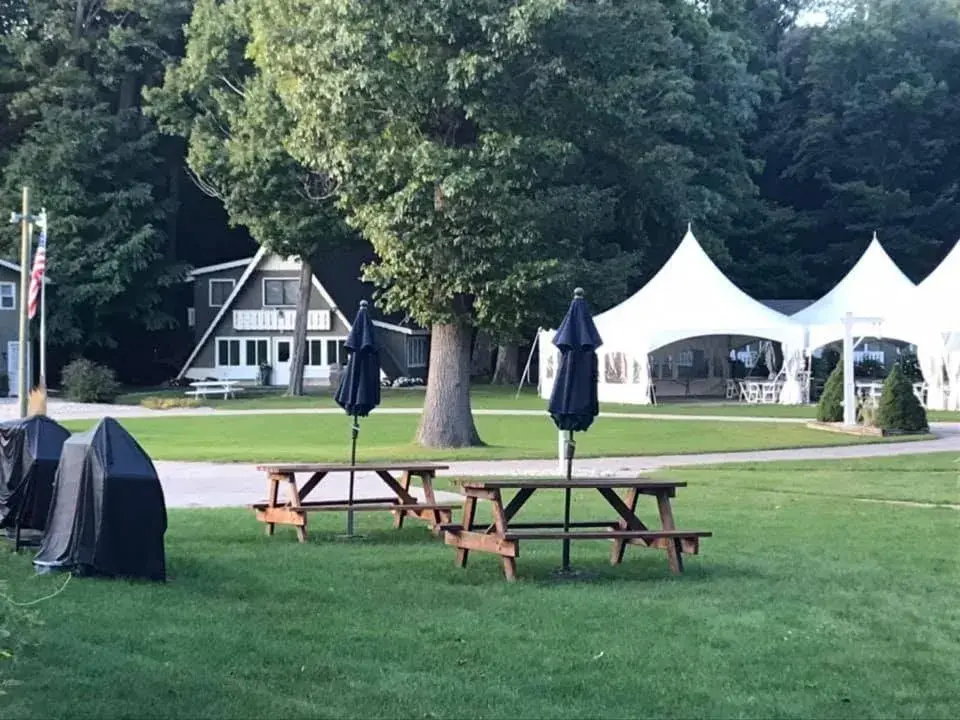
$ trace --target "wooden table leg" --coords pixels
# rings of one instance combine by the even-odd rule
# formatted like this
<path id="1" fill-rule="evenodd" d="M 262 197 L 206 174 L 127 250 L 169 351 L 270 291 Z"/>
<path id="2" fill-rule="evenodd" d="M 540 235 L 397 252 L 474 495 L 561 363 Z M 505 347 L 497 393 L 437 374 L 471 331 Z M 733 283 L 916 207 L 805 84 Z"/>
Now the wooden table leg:
<path id="1" fill-rule="evenodd" d="M 268 474 L 268 508 L 273 508 L 277 506 L 279 491 L 279 481 L 284 477 L 272 474 Z M 267 536 L 274 536 L 275 523 L 266 523 L 266 532 Z"/>
<path id="2" fill-rule="evenodd" d="M 616 565 L 622 563 L 627 542 L 625 539 L 620 538 L 613 540 L 613 546 L 610 560 L 611 564 Z M 626 500 L 626 504 L 631 514 L 635 514 L 636 506 L 638 501 L 639 493 L 636 488 L 631 488 L 628 492 Z M 622 517 L 618 523 L 619 530 L 629 530 L 629 523 Z"/>
<path id="3" fill-rule="evenodd" d="M 467 495 L 463 508 L 462 527 L 462 532 L 469 532 L 473 526 L 475 519 L 477 498 L 471 495 Z M 457 552 L 456 562 L 456 566 L 463 568 L 466 567 L 469 550 L 464 547 L 460 547 Z"/>
<path id="4" fill-rule="evenodd" d="M 507 523 L 502 502 L 500 491 L 496 489 L 492 502 L 492 507 L 495 527 L 498 535 L 502 537 L 506 535 L 507 529 Z M 515 558 L 501 555 L 502 564 L 505 577 L 508 582 L 512 582 L 516 580 L 516 562 Z"/>
<path id="5" fill-rule="evenodd" d="M 435 492 L 433 486 L 434 473 L 431 471 L 425 471 L 419 474 L 422 482 L 424 496 L 426 504 L 435 505 L 437 504 Z M 450 522 L 450 516 L 448 512 L 439 510 L 435 508 L 431 511 L 432 519 L 432 525 L 431 530 L 434 535 L 440 535 L 439 525 L 446 522 Z M 409 480 L 406 488 L 409 488 Z"/>
<path id="6" fill-rule="evenodd" d="M 657 494 L 658 509 L 661 521 L 662 530 L 676 530 L 669 495 L 665 492 L 661 492 Z M 667 538 L 667 553 L 671 570 L 675 574 L 679 574 L 683 573 L 682 547 L 680 538 Z"/>
<path id="7" fill-rule="evenodd" d="M 398 529 L 402 528 L 404 519 L 407 514 L 405 510 L 394 511 L 394 528 Z M 406 493 L 409 493 L 411 481 L 411 476 L 408 471 L 404 471 L 402 475 L 399 483 Z M 402 497 L 397 502 L 403 502 Z"/>
<path id="8" fill-rule="evenodd" d="M 285 476 L 288 489 L 290 509 L 294 509 L 301 508 L 300 494 L 297 489 L 295 477 L 294 473 L 290 473 Z M 296 528 L 299 543 L 305 543 L 307 538 L 307 526 L 306 528 L 307 517 L 306 513 L 302 513 L 304 524 Z"/>

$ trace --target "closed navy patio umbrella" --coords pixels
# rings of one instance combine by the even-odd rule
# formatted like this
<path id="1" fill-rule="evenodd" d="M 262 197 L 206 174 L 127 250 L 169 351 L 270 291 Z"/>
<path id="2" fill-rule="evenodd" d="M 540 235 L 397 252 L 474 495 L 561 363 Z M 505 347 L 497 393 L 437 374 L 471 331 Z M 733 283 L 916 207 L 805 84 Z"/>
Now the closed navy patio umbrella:
<path id="1" fill-rule="evenodd" d="M 369 315 L 367 300 L 362 301 L 345 345 L 349 355 L 335 398 L 336 402 L 353 418 L 352 435 L 351 467 L 356 464 L 356 453 L 359 430 L 358 417 L 365 417 L 379 405 L 381 397 L 379 349 L 377 345 L 374 327 Z M 354 517 L 353 504 L 355 471 L 351 468 L 349 486 L 347 536 L 354 536 Z"/>
<path id="2" fill-rule="evenodd" d="M 568 311 L 554 337 L 553 342 L 560 352 L 561 356 L 548 408 L 552 419 L 559 430 L 567 432 L 565 447 L 566 473 L 568 482 L 572 477 L 572 464 L 575 447 L 573 433 L 585 431 L 591 426 L 599 411 L 597 390 L 598 376 L 598 360 L 596 351 L 602 344 L 581 288 L 577 288 Z M 564 531 L 569 533 L 571 492 L 569 486 L 565 491 Z M 569 539 L 563 539 L 563 571 L 569 570 Z"/>

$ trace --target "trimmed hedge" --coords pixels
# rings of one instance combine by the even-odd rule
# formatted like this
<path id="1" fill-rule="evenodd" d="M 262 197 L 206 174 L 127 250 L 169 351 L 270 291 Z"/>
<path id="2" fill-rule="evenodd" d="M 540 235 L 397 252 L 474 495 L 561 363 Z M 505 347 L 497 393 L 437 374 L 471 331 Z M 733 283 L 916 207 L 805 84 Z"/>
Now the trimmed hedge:
<path id="1" fill-rule="evenodd" d="M 911 382 L 898 361 L 884 382 L 876 418 L 876 426 L 884 430 L 891 431 L 918 432 L 927 430 L 929 427 L 925 409 L 914 394 Z"/>
<path id="2" fill-rule="evenodd" d="M 827 379 L 817 407 L 817 419 L 821 422 L 841 422 L 843 418 L 843 370 L 842 363 L 838 361 Z"/>

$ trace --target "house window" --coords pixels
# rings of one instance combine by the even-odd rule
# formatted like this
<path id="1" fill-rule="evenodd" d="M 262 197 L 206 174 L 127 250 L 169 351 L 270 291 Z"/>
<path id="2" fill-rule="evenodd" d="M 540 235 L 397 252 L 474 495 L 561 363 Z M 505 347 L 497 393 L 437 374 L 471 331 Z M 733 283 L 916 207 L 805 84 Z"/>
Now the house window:
<path id="1" fill-rule="evenodd" d="M 257 366 L 269 364 L 269 342 L 265 339 L 247 339 L 245 342 L 245 366 Z"/>
<path id="2" fill-rule="evenodd" d="M 241 339 L 227 339 L 221 338 L 217 340 L 217 365 L 221 367 L 236 367 L 241 365 L 240 357 L 241 343 Z"/>
<path id="3" fill-rule="evenodd" d="M 326 340 L 326 364 L 331 365 L 345 365 L 347 361 L 347 353 L 344 340 Z"/>
<path id="4" fill-rule="evenodd" d="M 8 282 L 0 283 L 0 309 L 5 310 L 12 310 L 16 309 L 16 287 L 15 283 Z"/>
<path id="5" fill-rule="evenodd" d="M 299 292 L 299 280 L 287 278 L 269 278 L 263 280 L 263 305 L 269 307 L 292 307 L 296 305 Z"/>
<path id="6" fill-rule="evenodd" d="M 307 353 L 306 364 L 313 366 L 318 366 L 323 365 L 323 340 L 309 340 L 307 348 Z"/>
<path id="7" fill-rule="evenodd" d="M 407 337 L 406 350 L 406 363 L 408 368 L 419 368 L 427 366 L 428 352 L 428 342 L 426 337 L 421 336 Z"/>
<path id="8" fill-rule="evenodd" d="M 220 307 L 224 306 L 235 288 L 235 280 L 231 279 L 211 279 L 209 282 L 209 307 Z"/>
<path id="9" fill-rule="evenodd" d="M 195 308 L 189 307 L 187 310 L 187 327 L 194 327 L 196 323 L 196 317 Z"/>

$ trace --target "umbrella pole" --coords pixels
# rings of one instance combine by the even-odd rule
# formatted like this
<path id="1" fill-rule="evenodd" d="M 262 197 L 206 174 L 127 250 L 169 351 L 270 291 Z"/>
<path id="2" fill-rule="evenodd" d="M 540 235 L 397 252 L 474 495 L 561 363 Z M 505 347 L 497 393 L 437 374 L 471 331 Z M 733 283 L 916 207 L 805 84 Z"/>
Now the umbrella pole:
<path id="1" fill-rule="evenodd" d="M 355 415 L 353 419 L 352 433 L 351 468 L 349 478 L 348 503 L 347 528 L 347 536 L 354 536 L 354 486 L 355 474 L 354 467 L 356 463 L 356 452 L 359 429 L 357 416 Z"/>
<path id="2" fill-rule="evenodd" d="M 566 470 L 566 479 L 568 484 L 565 489 L 564 508 L 564 534 L 569 533 L 571 501 L 571 490 L 569 483 L 572 479 L 572 464 L 575 447 L 575 443 L 573 439 L 573 431 L 569 431 L 565 448 Z M 566 536 L 563 541 L 562 550 L 562 567 L 563 571 L 568 571 L 570 567 L 570 540 Z"/>

